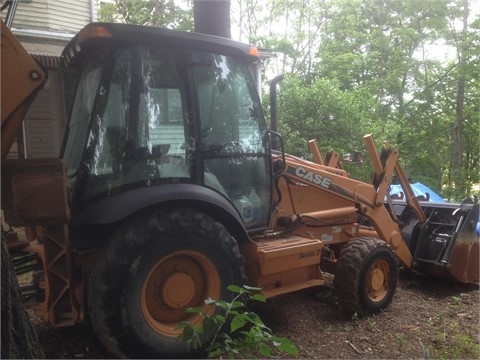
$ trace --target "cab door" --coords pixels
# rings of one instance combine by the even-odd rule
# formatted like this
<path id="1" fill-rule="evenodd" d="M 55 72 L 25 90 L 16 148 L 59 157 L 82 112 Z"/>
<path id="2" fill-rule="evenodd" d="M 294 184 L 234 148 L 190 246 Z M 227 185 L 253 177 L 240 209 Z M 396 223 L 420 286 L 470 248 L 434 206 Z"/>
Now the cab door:
<path id="1" fill-rule="evenodd" d="M 230 199 L 241 215 L 247 228 L 252 229 L 267 227 L 271 206 L 271 163 L 266 126 L 258 96 L 250 73 L 246 64 L 242 63 L 231 57 L 215 54 L 200 54 L 196 57 L 203 59 L 194 65 L 193 72 L 200 122 L 200 139 L 199 149 L 203 171 L 203 184 Z"/>

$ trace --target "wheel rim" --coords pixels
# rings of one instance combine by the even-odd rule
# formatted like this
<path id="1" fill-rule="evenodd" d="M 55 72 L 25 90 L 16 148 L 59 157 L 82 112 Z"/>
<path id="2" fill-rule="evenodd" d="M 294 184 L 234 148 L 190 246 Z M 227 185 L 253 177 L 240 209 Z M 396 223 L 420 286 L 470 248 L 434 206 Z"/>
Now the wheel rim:
<path id="1" fill-rule="evenodd" d="M 372 264 L 368 270 L 366 278 L 366 288 L 368 299 L 373 302 L 381 302 L 386 298 L 390 288 L 391 284 L 391 273 L 389 265 L 387 261 L 383 259 L 379 259 Z"/>
<path id="2" fill-rule="evenodd" d="M 180 323 L 186 321 L 194 326 L 201 324 L 202 318 L 199 314 L 187 314 L 186 309 L 190 307 L 201 307 L 203 312 L 210 316 L 213 312 L 214 308 L 205 304 L 204 300 L 208 298 L 219 299 L 220 293 L 220 277 L 213 263 L 203 254 L 193 251 L 179 251 L 161 259 L 154 265 L 146 278 L 142 288 L 141 301 L 142 312 L 149 325 L 156 331 L 164 336 L 177 338 L 183 330 L 177 328 Z"/>

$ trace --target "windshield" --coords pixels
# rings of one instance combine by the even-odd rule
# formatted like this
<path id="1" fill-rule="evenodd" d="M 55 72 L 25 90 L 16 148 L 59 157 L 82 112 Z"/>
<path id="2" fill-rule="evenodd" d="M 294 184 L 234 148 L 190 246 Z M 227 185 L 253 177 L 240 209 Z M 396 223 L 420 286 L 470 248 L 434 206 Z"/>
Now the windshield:
<path id="1" fill-rule="evenodd" d="M 68 170 L 68 175 L 70 178 L 74 177 L 80 164 L 81 158 L 93 108 L 95 98 L 102 70 L 101 65 L 91 63 L 83 71 L 79 81 L 73 106 L 71 118 L 68 129 L 68 135 L 63 154 L 63 158 L 66 163 Z"/>

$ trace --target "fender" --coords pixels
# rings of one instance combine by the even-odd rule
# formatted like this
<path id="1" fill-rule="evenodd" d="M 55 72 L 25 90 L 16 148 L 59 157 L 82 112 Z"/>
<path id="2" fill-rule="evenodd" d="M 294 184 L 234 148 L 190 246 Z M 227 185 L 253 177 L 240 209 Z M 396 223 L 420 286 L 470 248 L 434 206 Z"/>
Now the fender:
<path id="1" fill-rule="evenodd" d="M 148 207 L 173 201 L 184 204 L 196 204 L 199 209 L 206 211 L 206 209 L 227 227 L 233 234 L 248 236 L 243 221 L 233 205 L 224 197 L 218 193 L 208 188 L 192 184 L 169 184 L 165 185 L 136 189 L 115 195 L 98 201 L 73 215 L 71 222 L 71 226 L 88 225 L 105 225 L 114 223 L 120 221 L 137 212 Z"/>

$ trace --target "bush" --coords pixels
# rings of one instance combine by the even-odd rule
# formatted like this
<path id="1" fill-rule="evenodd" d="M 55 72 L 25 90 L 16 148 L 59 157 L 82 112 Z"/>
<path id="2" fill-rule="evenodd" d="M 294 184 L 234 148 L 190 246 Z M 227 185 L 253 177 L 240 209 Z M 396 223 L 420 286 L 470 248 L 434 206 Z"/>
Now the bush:
<path id="1" fill-rule="evenodd" d="M 246 301 L 255 301 L 266 302 L 265 297 L 255 292 L 261 289 L 246 286 L 242 287 L 231 285 L 227 288 L 236 295 L 231 302 L 220 300 L 206 299 L 206 304 L 213 305 L 222 310 L 210 316 L 202 312 L 201 308 L 188 308 L 188 313 L 198 313 L 204 318 L 201 327 L 195 328 L 186 321 L 179 326 L 184 329 L 181 335 L 182 340 L 196 348 L 200 347 L 200 334 L 215 331 L 211 343 L 207 346 L 208 358 L 222 357 L 241 358 L 270 357 L 278 353 L 286 353 L 290 355 L 298 355 L 298 350 L 292 342 L 285 338 L 274 336 L 270 328 L 266 326 L 258 315 L 247 310 Z"/>

